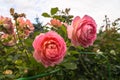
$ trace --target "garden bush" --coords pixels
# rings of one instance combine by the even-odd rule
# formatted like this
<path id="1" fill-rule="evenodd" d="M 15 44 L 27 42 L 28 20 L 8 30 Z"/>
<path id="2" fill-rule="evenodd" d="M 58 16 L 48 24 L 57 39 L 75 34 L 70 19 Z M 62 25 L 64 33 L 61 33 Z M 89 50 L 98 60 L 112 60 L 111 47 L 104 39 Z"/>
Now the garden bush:
<path id="1" fill-rule="evenodd" d="M 115 20 L 112 24 L 106 24 L 100 27 L 99 31 L 97 34 L 97 30 L 99 26 L 97 26 L 96 22 L 93 18 L 88 15 L 86 15 L 81 18 L 78 16 L 74 17 L 74 16 L 69 14 L 70 10 L 70 8 L 66 8 L 65 10 L 59 10 L 59 8 L 55 7 L 56 8 L 51 8 L 50 13 L 43 12 L 42 16 L 51 20 L 44 25 L 39 24 L 41 23 L 35 24 L 33 25 L 30 20 L 26 19 L 25 14 L 23 13 L 18 13 L 12 8 L 10 9 L 10 13 L 13 18 L 12 19 L 7 17 L 1 16 L 0 17 L 0 80 L 118 80 L 120 79 L 119 74 L 120 76 L 120 35 L 119 31 L 120 29 L 119 18 Z"/>

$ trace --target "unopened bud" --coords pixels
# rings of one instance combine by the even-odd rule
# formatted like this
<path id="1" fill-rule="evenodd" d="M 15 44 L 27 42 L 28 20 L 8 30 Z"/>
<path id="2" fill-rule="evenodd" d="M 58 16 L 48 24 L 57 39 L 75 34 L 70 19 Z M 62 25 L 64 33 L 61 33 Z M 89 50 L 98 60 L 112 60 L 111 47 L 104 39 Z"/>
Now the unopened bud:
<path id="1" fill-rule="evenodd" d="M 14 15 L 14 8 L 10 8 L 10 14 L 13 15 Z"/>

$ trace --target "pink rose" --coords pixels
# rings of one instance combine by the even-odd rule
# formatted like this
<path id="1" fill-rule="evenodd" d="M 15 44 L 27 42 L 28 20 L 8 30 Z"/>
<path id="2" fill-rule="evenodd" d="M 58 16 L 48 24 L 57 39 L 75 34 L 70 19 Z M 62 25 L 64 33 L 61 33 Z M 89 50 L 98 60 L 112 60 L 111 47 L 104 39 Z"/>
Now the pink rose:
<path id="1" fill-rule="evenodd" d="M 42 63 L 45 67 L 52 66 L 56 65 L 54 64 L 59 64 L 63 59 L 65 55 L 66 51 L 66 44 L 63 38 L 55 32 L 54 31 L 50 31 L 44 34 L 42 33 L 36 37 L 33 43 L 34 51 L 35 49 L 33 56 L 37 61 Z"/>
<path id="2" fill-rule="evenodd" d="M 50 21 L 52 26 L 57 27 L 61 27 L 62 26 L 62 22 L 61 24 L 60 20 L 56 19 L 51 19 L 51 21 Z"/>
<path id="3" fill-rule="evenodd" d="M 0 30 L 1 31 L 2 30 L 2 32 L 9 34 L 14 34 L 14 28 L 11 18 L 0 16 L 0 25 L 3 25 L 2 26 L 4 28 Z M 0 26 L 0 27 L 1 27 L 1 26 Z"/>
<path id="4" fill-rule="evenodd" d="M 85 15 L 82 19 L 78 16 L 73 19 L 75 20 L 73 20 L 71 25 L 69 26 L 67 26 L 68 38 L 70 38 L 73 45 L 75 46 L 79 46 L 80 45 L 84 47 L 89 47 L 87 46 L 93 45 L 93 43 L 96 39 L 96 23 L 93 18 L 87 15 Z"/>

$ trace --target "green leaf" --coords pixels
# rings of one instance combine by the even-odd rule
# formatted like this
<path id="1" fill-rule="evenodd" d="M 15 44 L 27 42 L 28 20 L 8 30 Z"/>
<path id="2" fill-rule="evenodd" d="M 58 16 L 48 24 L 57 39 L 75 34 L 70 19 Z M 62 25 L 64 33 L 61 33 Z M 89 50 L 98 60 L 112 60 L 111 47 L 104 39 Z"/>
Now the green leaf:
<path id="1" fill-rule="evenodd" d="M 54 15 L 53 18 L 60 19 L 60 16 L 58 15 Z"/>
<path id="2" fill-rule="evenodd" d="M 11 78 L 13 79 L 15 76 L 16 75 L 8 74 L 10 75 L 5 75 L 6 77 Z"/>
<path id="3" fill-rule="evenodd" d="M 51 8 L 51 15 L 53 15 L 57 13 L 58 9 L 57 7 L 55 8 Z"/>
<path id="4" fill-rule="evenodd" d="M 42 16 L 45 17 L 49 17 L 51 16 L 47 13 L 42 13 Z"/>
<path id="5" fill-rule="evenodd" d="M 77 69 L 77 65 L 74 63 L 64 63 L 63 66 L 68 69 L 75 70 L 73 69 Z"/>
<path id="6" fill-rule="evenodd" d="M 16 60 L 15 63 L 15 64 L 20 65 L 21 65 L 23 61 L 19 59 L 20 60 Z"/>
<path id="7" fill-rule="evenodd" d="M 69 52 L 71 55 L 80 54 L 80 52 L 72 50 L 73 51 L 69 51 Z"/>
<path id="8" fill-rule="evenodd" d="M 61 28 L 64 33 L 66 34 L 67 32 L 66 28 L 67 27 L 63 26 Z"/>
<path id="9" fill-rule="evenodd" d="M 80 46 L 75 47 L 78 49 L 76 50 L 84 50 L 84 47 Z"/>
<path id="10" fill-rule="evenodd" d="M 5 79 L 5 75 L 0 75 L 0 80 L 4 80 Z"/>
<path id="11" fill-rule="evenodd" d="M 30 47 L 32 44 L 33 40 L 30 38 L 29 38 L 25 40 L 26 46 Z"/>
<path id="12" fill-rule="evenodd" d="M 66 28 L 63 24 L 57 31 L 66 41 L 67 38 L 67 33 Z"/>

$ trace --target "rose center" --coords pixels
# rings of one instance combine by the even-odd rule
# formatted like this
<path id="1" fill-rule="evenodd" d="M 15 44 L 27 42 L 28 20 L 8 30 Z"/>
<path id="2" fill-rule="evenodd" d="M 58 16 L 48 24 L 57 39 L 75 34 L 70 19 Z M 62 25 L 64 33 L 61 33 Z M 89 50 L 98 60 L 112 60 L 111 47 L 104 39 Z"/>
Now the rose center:
<path id="1" fill-rule="evenodd" d="M 50 41 L 51 42 L 49 42 L 45 45 L 46 47 L 45 48 L 45 52 L 47 57 L 51 57 L 52 58 L 57 56 L 58 55 L 58 51 L 57 46 L 55 43 Z"/>

